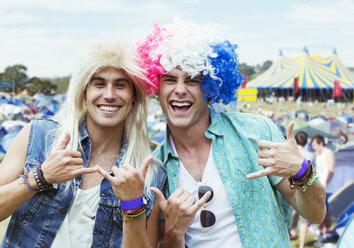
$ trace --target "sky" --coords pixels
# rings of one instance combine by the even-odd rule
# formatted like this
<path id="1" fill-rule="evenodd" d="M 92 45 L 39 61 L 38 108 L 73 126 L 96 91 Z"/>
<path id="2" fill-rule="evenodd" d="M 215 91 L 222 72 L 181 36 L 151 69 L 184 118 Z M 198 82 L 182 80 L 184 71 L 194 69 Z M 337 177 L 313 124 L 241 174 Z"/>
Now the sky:
<path id="1" fill-rule="evenodd" d="M 334 47 L 345 66 L 354 67 L 354 0 L 247 0 L 176 0 L 172 1 L 166 0 L 87 0 L 83 1 L 75 0 L 0 0 L 0 73 L 8 66 L 19 64 L 26 65 L 28 76 L 49 77 L 58 77 L 70 75 L 75 65 L 75 61 L 81 48 L 90 41 L 104 39 L 122 39 L 133 42 L 151 32 L 154 23 L 161 25 L 172 23 L 175 17 L 201 24 L 217 23 L 225 28 L 227 39 L 238 44 L 239 62 L 251 65 L 261 64 L 265 61 L 275 59 L 281 49 L 284 55 L 290 57 L 300 56 L 305 45 L 312 55 L 330 56 Z"/>

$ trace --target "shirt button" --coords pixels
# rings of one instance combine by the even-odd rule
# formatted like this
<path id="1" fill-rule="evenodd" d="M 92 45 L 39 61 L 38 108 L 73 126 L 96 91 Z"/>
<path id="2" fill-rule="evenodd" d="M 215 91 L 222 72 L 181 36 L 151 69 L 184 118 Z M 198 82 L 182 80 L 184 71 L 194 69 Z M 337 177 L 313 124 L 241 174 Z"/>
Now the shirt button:
<path id="1" fill-rule="evenodd" d="M 60 208 L 59 211 L 62 215 L 63 214 L 66 212 L 66 209 L 64 208 Z"/>
<path id="2" fill-rule="evenodd" d="M 47 245 L 46 244 L 42 244 L 41 247 L 42 248 L 47 248 Z"/>

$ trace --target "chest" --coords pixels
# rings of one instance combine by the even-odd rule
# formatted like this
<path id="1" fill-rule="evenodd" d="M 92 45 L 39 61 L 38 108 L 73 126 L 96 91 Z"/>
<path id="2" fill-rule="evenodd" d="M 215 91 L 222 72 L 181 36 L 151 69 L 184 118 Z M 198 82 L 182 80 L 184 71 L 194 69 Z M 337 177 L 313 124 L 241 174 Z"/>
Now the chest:
<path id="1" fill-rule="evenodd" d="M 194 179 L 195 181 L 200 182 L 202 179 L 204 171 L 206 167 L 211 150 L 208 146 L 207 149 L 202 149 L 204 150 L 190 152 L 182 151 L 178 154 L 182 163 L 184 167 L 188 172 Z"/>
<path id="2" fill-rule="evenodd" d="M 111 170 L 117 160 L 119 153 L 110 152 L 104 153 L 106 152 L 91 152 L 87 167 L 93 167 L 97 165 L 101 166 L 107 172 Z M 94 173 L 86 174 L 84 175 L 80 185 L 80 189 L 88 189 L 96 186 L 99 185 L 103 177 L 100 173 L 96 172 Z"/>

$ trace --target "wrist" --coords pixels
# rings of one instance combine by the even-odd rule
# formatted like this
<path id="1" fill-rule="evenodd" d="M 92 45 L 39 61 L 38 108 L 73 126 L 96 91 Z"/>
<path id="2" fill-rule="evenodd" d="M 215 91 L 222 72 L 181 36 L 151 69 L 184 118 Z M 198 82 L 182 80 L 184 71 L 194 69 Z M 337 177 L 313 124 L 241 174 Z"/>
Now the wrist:
<path id="1" fill-rule="evenodd" d="M 49 184 L 45 179 L 43 175 L 43 173 L 41 169 L 41 165 L 36 165 L 33 169 L 32 171 L 34 179 L 40 191 L 45 191 L 53 189 L 53 184 Z"/>
<path id="2" fill-rule="evenodd" d="M 171 236 L 168 234 L 166 232 L 160 243 L 160 247 L 178 247 L 185 248 L 185 243 L 184 236 Z"/>
<path id="3" fill-rule="evenodd" d="M 308 167 L 310 166 L 310 161 L 306 159 L 304 159 L 301 161 L 301 165 L 300 168 L 295 175 L 292 176 L 294 179 L 299 180 L 304 177 L 307 171 L 308 171 Z"/>
<path id="4" fill-rule="evenodd" d="M 33 188 L 39 190 L 39 188 L 37 184 L 33 175 L 33 172 L 32 171 L 28 173 L 28 182 L 31 186 Z"/>
<path id="5" fill-rule="evenodd" d="M 179 230 L 178 228 L 170 227 L 172 228 L 165 227 L 164 240 L 171 242 L 179 242 L 183 241 L 184 243 L 184 237 L 185 231 Z"/>

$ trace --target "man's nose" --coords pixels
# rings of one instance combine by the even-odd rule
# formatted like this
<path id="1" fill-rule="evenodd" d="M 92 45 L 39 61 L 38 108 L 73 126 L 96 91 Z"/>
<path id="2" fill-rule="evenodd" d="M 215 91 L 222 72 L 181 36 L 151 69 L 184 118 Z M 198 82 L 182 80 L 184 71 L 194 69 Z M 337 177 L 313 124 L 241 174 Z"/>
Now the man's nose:
<path id="1" fill-rule="evenodd" d="M 110 100 L 112 100 L 116 98 L 116 94 L 114 88 L 111 86 L 109 86 L 105 88 L 104 95 L 103 95 L 105 99 Z"/>
<path id="2" fill-rule="evenodd" d="M 185 95 L 187 92 L 186 86 L 184 82 L 184 81 L 182 82 L 178 82 L 175 89 L 175 93 L 178 95 Z"/>

